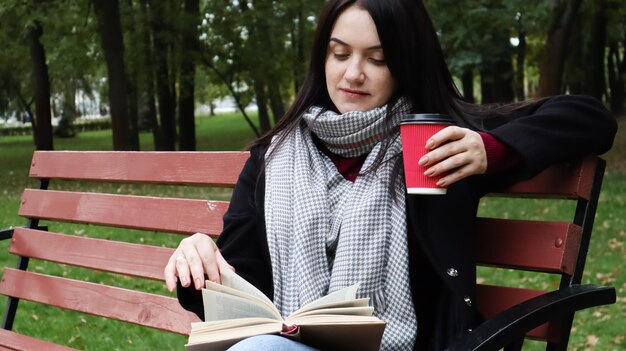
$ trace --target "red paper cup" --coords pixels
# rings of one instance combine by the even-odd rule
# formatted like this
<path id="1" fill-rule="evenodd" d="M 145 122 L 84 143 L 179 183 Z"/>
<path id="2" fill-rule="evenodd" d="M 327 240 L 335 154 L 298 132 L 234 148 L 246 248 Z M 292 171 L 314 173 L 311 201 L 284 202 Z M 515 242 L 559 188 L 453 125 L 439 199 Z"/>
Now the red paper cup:
<path id="1" fill-rule="evenodd" d="M 446 115 L 438 114 L 411 114 L 403 117 L 400 126 L 404 165 L 404 171 L 407 190 L 408 194 L 429 194 L 433 195 L 442 194 L 446 194 L 447 189 L 436 185 L 437 181 L 443 176 L 429 177 L 423 175 L 427 168 L 419 165 L 418 162 L 421 157 L 425 155 L 428 151 L 425 147 L 426 142 L 432 135 L 449 126 L 454 124 L 452 118 Z"/>

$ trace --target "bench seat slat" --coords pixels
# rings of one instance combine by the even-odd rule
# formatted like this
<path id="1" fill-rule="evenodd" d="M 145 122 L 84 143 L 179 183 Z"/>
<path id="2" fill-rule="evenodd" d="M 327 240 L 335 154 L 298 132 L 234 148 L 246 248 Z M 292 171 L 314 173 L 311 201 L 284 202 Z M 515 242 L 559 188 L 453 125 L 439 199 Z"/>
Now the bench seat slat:
<path id="1" fill-rule="evenodd" d="M 477 218 L 477 259 L 480 264 L 553 273 L 559 273 L 572 274 L 574 270 L 582 233 L 582 228 L 571 223 L 557 222 L 531 221 L 485 218 Z"/>
<path id="2" fill-rule="evenodd" d="M 116 241 L 81 237 L 22 228 L 16 228 L 13 237 L 10 248 L 12 254 L 18 255 L 103 271 L 163 281 L 163 268 L 174 250 L 170 248 L 165 248 L 153 246 L 120 242 Z"/>
<path id="3" fill-rule="evenodd" d="M 24 217 L 45 219 L 79 223 L 86 223 L 146 230 L 151 230 L 185 234 L 200 232 L 212 235 L 217 235 L 221 232 L 223 225 L 222 218 L 228 207 L 228 202 L 188 199 L 163 198 L 157 197 L 59 191 L 30 189 L 26 189 L 23 194 L 19 215 Z"/>
<path id="4" fill-rule="evenodd" d="M 235 184 L 240 172 L 249 156 L 249 152 L 132 152 L 72 151 L 35 151 L 30 170 L 30 176 L 38 178 L 56 178 L 82 180 L 135 182 L 140 183 L 158 183 L 221 186 L 231 187 Z"/>
<path id="5" fill-rule="evenodd" d="M 487 319 L 491 318 L 497 314 L 520 303 L 547 292 L 546 291 L 496 286 L 480 284 L 477 287 L 477 300 L 476 307 L 479 312 Z M 548 322 L 528 332 L 526 336 L 533 339 L 546 341 L 547 340 L 555 340 L 559 338 L 554 329 L 550 327 Z"/>
<path id="6" fill-rule="evenodd" d="M 0 328 L 0 350 L 29 351 L 39 351 L 43 350 L 48 351 L 74 351 L 78 350 L 31 337 Z"/>
<path id="7" fill-rule="evenodd" d="M 136 324 L 180 334 L 188 335 L 192 322 L 196 322 L 200 319 L 194 314 L 183 309 L 175 298 L 87 282 L 23 271 L 9 268 L 5 268 L 0 285 L 0 293 L 6 295 L 67 309 Z"/>

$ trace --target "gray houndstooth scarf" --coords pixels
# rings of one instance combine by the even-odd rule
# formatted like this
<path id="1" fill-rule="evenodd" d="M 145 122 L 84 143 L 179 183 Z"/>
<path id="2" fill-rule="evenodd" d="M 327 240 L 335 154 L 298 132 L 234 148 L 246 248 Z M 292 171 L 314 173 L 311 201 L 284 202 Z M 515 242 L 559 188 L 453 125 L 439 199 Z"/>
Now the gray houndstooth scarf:
<path id="1" fill-rule="evenodd" d="M 311 133 L 311 129 L 331 150 L 348 155 L 357 155 L 369 152 L 362 169 L 368 169 L 383 149 L 381 143 L 366 141 L 383 133 L 387 106 L 364 112 L 350 112 L 342 115 L 312 107 L 304 117 L 310 128 L 299 128 L 289 134 L 279 147 L 270 146 L 266 175 L 265 216 L 268 242 L 272 264 L 274 291 L 274 302 L 285 317 L 300 307 L 336 290 L 361 281 L 358 297 L 369 297 L 375 309 L 374 314 L 387 322 L 382 344 L 382 350 L 411 350 L 416 337 L 417 323 L 409 284 L 408 253 L 404 187 L 398 189 L 395 200 L 389 190 L 394 160 L 382 163 L 376 171 L 359 175 L 354 183 L 343 178 L 334 165 L 315 145 Z M 389 160 L 401 152 L 400 138 L 396 132 L 382 160 Z M 395 120 L 410 109 L 407 102 L 401 98 L 390 113 Z M 342 147 L 349 144 L 355 147 Z"/>

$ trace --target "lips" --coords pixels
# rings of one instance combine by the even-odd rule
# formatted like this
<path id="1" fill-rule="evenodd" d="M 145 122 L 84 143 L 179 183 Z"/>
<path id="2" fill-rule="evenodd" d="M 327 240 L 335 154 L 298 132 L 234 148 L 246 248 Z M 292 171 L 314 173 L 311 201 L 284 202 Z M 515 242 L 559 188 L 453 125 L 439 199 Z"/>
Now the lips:
<path id="1" fill-rule="evenodd" d="M 354 98 L 363 97 L 369 95 L 369 93 L 363 91 L 355 90 L 350 89 L 340 88 L 341 91 L 345 93 L 348 97 Z"/>

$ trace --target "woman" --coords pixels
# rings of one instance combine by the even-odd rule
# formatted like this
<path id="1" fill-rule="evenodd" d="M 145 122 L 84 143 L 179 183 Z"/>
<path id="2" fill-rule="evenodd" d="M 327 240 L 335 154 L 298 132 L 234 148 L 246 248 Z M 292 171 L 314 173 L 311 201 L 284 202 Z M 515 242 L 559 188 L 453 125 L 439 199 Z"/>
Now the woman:
<path id="1" fill-rule="evenodd" d="M 332 0 L 326 3 L 319 20 L 307 79 L 290 110 L 270 133 L 256 142 L 235 189 L 217 246 L 205 235 L 197 234 L 183 240 L 164 270 L 168 289 L 178 288 L 180 304 L 202 316 L 202 304 L 199 292 L 205 276 L 219 283 L 219 270 L 232 269 L 270 296 L 284 315 L 323 295 L 356 282 L 363 282 L 359 294 L 371 299 L 377 316 L 387 322 L 382 348 L 390 350 L 440 350 L 472 329 L 480 320 L 472 303 L 475 294 L 474 223 L 479 198 L 490 190 L 529 177 L 549 165 L 591 152 L 602 153 L 610 149 L 616 129 L 615 121 L 599 102 L 590 98 L 563 96 L 512 106 L 485 108 L 464 103 L 456 90 L 444 60 L 434 28 L 422 3 L 415 0 Z M 420 161 L 429 176 L 445 175 L 438 184 L 449 188 L 446 196 L 407 196 L 403 187 L 398 123 L 403 113 L 434 112 L 451 114 L 458 124 L 435 134 L 426 145 L 430 152 Z M 287 343 L 289 350 L 307 347 L 276 337 L 268 342 Z M 254 338 L 234 347 L 256 349 L 260 346 Z"/>

